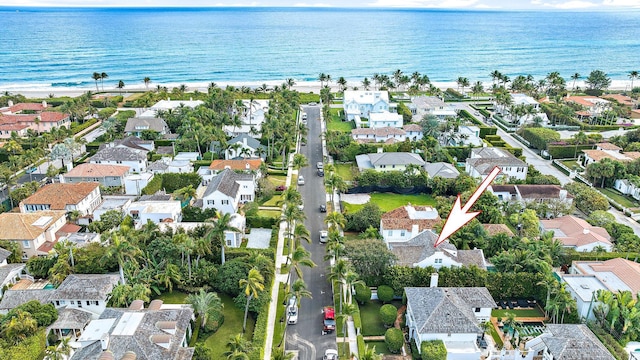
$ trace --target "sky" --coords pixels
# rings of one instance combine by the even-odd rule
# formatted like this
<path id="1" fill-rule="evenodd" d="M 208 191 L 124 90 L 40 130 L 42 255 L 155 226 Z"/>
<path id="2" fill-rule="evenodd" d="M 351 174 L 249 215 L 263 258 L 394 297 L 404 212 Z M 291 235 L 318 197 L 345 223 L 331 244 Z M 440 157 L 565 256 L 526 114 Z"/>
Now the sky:
<path id="1" fill-rule="evenodd" d="M 304 0 L 261 0 L 257 1 L 249 0 L 0 0 L 0 6 L 20 6 L 85 7 L 219 7 L 229 6 L 252 7 L 325 7 L 382 8 L 405 8 L 470 9 L 521 10 L 577 10 L 602 11 L 636 9 L 640 10 L 640 0 L 347 0 L 322 0 L 305 2 Z"/>

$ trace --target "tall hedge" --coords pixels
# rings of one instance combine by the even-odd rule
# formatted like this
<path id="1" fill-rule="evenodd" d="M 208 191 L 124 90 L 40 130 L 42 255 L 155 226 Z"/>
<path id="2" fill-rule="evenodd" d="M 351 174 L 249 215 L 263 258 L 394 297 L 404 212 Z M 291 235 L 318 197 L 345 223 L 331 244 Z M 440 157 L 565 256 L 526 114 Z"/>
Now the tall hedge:
<path id="1" fill-rule="evenodd" d="M 421 360 L 447 360 L 447 351 L 442 340 L 432 340 L 430 341 L 424 341 L 420 344 L 421 352 Z"/>
<path id="2" fill-rule="evenodd" d="M 522 137 L 526 140 L 535 148 L 541 150 L 547 149 L 548 143 L 556 142 L 560 140 L 560 134 L 556 131 L 551 129 L 543 128 L 525 128 L 522 133 Z"/>
<path id="3" fill-rule="evenodd" d="M 404 336 L 402 330 L 395 328 L 389 328 L 385 333 L 385 342 L 390 352 L 395 354 L 399 353 L 401 349 L 404 344 Z"/>
<path id="4" fill-rule="evenodd" d="M 562 159 L 573 158 L 580 154 L 582 150 L 586 150 L 593 149 L 595 145 L 590 145 L 578 145 L 576 150 L 576 146 L 572 145 L 549 145 L 547 149 L 548 153 L 552 156 L 553 159 Z"/>

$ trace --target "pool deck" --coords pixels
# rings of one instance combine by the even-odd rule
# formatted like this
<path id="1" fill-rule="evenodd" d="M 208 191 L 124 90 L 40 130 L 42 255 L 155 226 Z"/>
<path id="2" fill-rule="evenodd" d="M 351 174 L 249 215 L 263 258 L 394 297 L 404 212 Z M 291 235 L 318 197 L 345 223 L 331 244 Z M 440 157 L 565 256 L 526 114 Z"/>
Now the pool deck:
<path id="1" fill-rule="evenodd" d="M 49 281 L 45 280 L 41 280 L 33 281 L 26 279 L 22 279 L 16 283 L 11 289 L 14 290 L 33 290 L 44 289 L 49 283 L 50 285 Z"/>
<path id="2" fill-rule="evenodd" d="M 497 332 L 503 343 L 506 350 L 511 350 L 512 348 L 510 342 L 505 340 L 504 334 L 500 329 L 498 325 L 497 317 L 491 317 L 490 320 Z M 516 317 L 517 320 L 521 322 L 542 322 L 544 323 L 547 319 L 546 317 Z"/>

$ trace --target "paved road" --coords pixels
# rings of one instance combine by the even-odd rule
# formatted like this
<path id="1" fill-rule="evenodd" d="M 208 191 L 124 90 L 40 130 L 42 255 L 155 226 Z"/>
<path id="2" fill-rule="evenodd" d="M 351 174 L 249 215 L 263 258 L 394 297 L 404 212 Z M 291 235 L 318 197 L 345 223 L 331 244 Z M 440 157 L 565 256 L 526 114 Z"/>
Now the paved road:
<path id="1" fill-rule="evenodd" d="M 318 265 L 313 269 L 304 268 L 303 275 L 308 288 L 312 293 L 313 299 L 302 298 L 298 323 L 287 327 L 287 350 L 299 350 L 299 360 L 316 360 L 321 358 L 327 348 L 336 348 L 336 334 L 322 335 L 322 307 L 333 304 L 330 285 L 326 280 L 326 275 L 329 271 L 329 265 L 323 258 L 325 254 L 324 245 L 319 243 L 319 230 L 326 228 L 324 221 L 325 214 L 319 212 L 320 203 L 326 203 L 326 196 L 322 177 L 317 176 L 316 163 L 322 160 L 320 113 L 318 106 L 304 108 L 308 115 L 309 134 L 307 138 L 307 145 L 301 147 L 301 153 L 307 157 L 310 165 L 300 170 L 305 179 L 305 185 L 299 187 L 304 203 L 304 209 L 307 219 L 304 223 L 311 235 L 312 244 L 302 243 L 311 252 L 313 261 Z"/>

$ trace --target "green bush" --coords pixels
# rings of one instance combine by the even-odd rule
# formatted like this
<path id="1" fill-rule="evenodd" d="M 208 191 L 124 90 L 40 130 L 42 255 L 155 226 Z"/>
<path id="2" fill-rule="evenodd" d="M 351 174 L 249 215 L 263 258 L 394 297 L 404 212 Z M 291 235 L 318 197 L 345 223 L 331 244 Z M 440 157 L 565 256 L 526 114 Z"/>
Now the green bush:
<path id="1" fill-rule="evenodd" d="M 371 290 L 368 286 L 360 284 L 359 284 L 355 286 L 355 288 L 356 292 L 354 296 L 355 300 L 360 304 L 365 304 L 369 302 L 371 298 L 372 291 Z"/>
<path id="2" fill-rule="evenodd" d="M 259 216 L 247 216 L 246 221 L 247 219 L 247 226 L 251 228 L 271 228 L 276 225 L 279 220 L 278 218 Z"/>
<path id="3" fill-rule="evenodd" d="M 208 167 L 211 165 L 212 161 L 213 160 L 198 160 L 194 162 L 193 161 L 194 168 L 196 172 L 200 167 Z"/>
<path id="4" fill-rule="evenodd" d="M 617 342 L 613 336 L 604 331 L 604 330 L 594 323 L 590 323 L 589 327 L 594 333 L 611 354 L 618 360 L 626 360 L 628 357 L 628 355 L 624 348 Z"/>
<path id="5" fill-rule="evenodd" d="M 264 348 L 266 344 L 267 323 L 269 310 L 269 304 L 267 301 L 263 306 L 261 310 L 258 314 L 255 325 L 254 330 L 252 341 L 252 350 L 250 354 L 250 360 L 260 360 L 264 358 Z M 265 289 L 269 294 L 269 298 L 271 295 L 271 282 L 267 282 L 265 285 Z"/>
<path id="6" fill-rule="evenodd" d="M 495 127 L 481 126 L 480 129 L 479 137 L 482 138 L 484 138 L 489 135 L 493 135 L 497 134 L 497 128 Z"/>
<path id="7" fill-rule="evenodd" d="M 421 348 L 421 360 L 447 360 L 447 351 L 442 340 L 432 340 L 430 341 L 423 341 L 420 346 Z"/>
<path id="8" fill-rule="evenodd" d="M 393 300 L 394 294 L 393 288 L 389 286 L 385 285 L 380 285 L 377 290 L 377 294 L 378 298 L 381 302 L 386 303 L 390 302 Z"/>
<path id="9" fill-rule="evenodd" d="M 357 335 L 357 346 L 359 354 L 364 354 L 365 349 L 365 345 L 364 336 L 362 335 Z"/>
<path id="10" fill-rule="evenodd" d="M 532 147 L 541 150 L 547 149 L 548 144 L 554 142 L 560 141 L 560 134 L 556 131 L 551 129 L 543 128 L 525 128 L 522 133 L 522 137 L 530 143 Z"/>
<path id="11" fill-rule="evenodd" d="M 144 195 L 150 195 L 154 194 L 162 188 L 162 176 L 158 174 L 155 174 L 153 178 L 140 192 Z"/>
<path id="12" fill-rule="evenodd" d="M 224 321 L 224 316 L 223 312 L 219 311 L 210 311 L 208 317 L 208 319 L 205 325 L 204 330 L 205 332 L 210 333 L 214 333 L 223 325 Z"/>
<path id="13" fill-rule="evenodd" d="M 394 305 L 390 304 L 385 304 L 380 308 L 379 313 L 381 321 L 387 326 L 389 326 L 393 325 L 397 317 L 397 309 Z"/>
<path id="14" fill-rule="evenodd" d="M 577 147 L 573 145 L 549 145 L 547 150 L 550 156 L 554 159 L 563 159 L 574 158 L 578 155 L 580 155 L 581 151 L 584 150 L 593 149 L 595 145 L 590 145 L 578 145 Z"/>
<path id="15" fill-rule="evenodd" d="M 25 360 L 41 359 L 45 350 L 46 338 L 45 330 L 41 329 L 16 345 L 10 346 L 4 346 L 0 347 L 0 359 Z"/>
<path id="16" fill-rule="evenodd" d="M 385 342 L 390 352 L 395 354 L 399 353 L 401 349 L 404 344 L 404 337 L 403 333 L 400 329 L 394 328 L 389 328 L 385 333 Z"/>
<path id="17" fill-rule="evenodd" d="M 82 123 L 84 124 L 76 125 L 74 126 L 75 123 L 72 123 L 71 128 L 72 134 L 74 135 L 80 132 L 94 124 L 98 121 L 98 120 L 94 118 Z"/>

